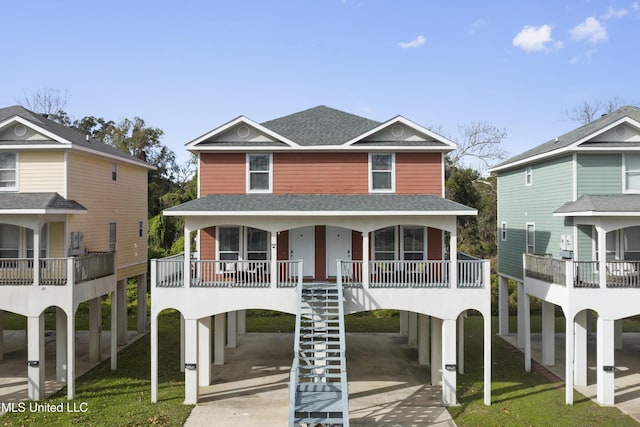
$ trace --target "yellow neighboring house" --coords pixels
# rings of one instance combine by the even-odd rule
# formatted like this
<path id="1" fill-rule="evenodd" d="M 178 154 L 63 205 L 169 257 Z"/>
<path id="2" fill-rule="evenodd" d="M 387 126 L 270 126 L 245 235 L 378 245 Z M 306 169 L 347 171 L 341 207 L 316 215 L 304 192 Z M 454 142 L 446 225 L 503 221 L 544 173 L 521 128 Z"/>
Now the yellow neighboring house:
<path id="1" fill-rule="evenodd" d="M 112 294 L 111 330 L 118 332 L 111 335 L 111 366 L 115 370 L 117 345 L 127 343 L 126 313 L 127 307 L 126 285 L 128 278 L 136 278 L 138 285 L 138 330 L 144 330 L 146 319 L 148 173 L 153 167 L 138 159 L 19 106 L 0 109 L 0 364 L 3 352 L 3 312 L 8 311 L 27 317 L 27 356 L 28 398 L 35 400 L 44 398 L 45 349 L 44 342 L 44 311 L 56 307 L 56 379 L 67 383 L 68 399 L 74 397 L 75 359 L 75 314 L 80 303 L 89 301 L 89 351 L 91 362 L 100 361 L 101 300 L 104 295 Z"/>

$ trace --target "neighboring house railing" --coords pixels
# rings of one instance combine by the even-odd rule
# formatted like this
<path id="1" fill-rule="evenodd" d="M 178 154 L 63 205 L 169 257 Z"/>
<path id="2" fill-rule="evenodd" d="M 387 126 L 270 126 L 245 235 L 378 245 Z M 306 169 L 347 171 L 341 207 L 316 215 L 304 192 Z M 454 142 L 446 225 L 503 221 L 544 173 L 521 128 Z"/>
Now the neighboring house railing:
<path id="1" fill-rule="evenodd" d="M 640 288 L 640 261 L 606 261 L 605 266 L 606 270 L 604 275 L 599 274 L 601 270 L 599 261 L 579 261 L 563 260 L 528 254 L 524 254 L 524 260 L 525 266 L 524 270 L 525 276 L 546 282 L 564 286 L 568 284 L 575 288 Z"/>
<path id="2" fill-rule="evenodd" d="M 115 253 L 93 253 L 86 256 L 74 258 L 46 258 L 40 259 L 38 273 L 39 279 L 36 285 L 45 286 L 65 286 L 69 281 L 69 276 L 73 274 L 73 279 L 76 284 L 115 274 Z M 13 285 L 23 286 L 34 285 L 34 259 L 0 259 L 0 285 Z M 73 273 L 69 273 L 71 267 Z"/>

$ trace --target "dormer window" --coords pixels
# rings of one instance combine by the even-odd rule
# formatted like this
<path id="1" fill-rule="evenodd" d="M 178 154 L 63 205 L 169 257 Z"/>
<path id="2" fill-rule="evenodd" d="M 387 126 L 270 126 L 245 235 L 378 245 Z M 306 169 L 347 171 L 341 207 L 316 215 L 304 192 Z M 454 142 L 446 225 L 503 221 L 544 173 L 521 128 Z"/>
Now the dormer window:
<path id="1" fill-rule="evenodd" d="M 17 153 L 0 153 L 0 191 L 17 191 Z"/>
<path id="2" fill-rule="evenodd" d="M 112 163 L 111 166 L 111 180 L 114 182 L 118 181 L 117 180 L 117 165 L 116 163 Z"/>
<path id="3" fill-rule="evenodd" d="M 271 154 L 265 153 L 252 153 L 247 155 L 247 192 L 255 192 L 270 193 L 271 191 L 272 173 L 272 159 Z"/>
<path id="4" fill-rule="evenodd" d="M 395 161 L 393 153 L 371 153 L 369 156 L 369 188 L 370 192 L 395 192 Z"/>

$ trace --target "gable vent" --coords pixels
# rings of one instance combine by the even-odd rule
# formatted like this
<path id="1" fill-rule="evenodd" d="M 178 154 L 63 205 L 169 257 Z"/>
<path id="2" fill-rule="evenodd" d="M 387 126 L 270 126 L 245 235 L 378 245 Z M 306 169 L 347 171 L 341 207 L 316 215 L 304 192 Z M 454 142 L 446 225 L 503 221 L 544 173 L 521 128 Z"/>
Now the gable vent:
<path id="1" fill-rule="evenodd" d="M 21 137 L 25 135 L 27 131 L 27 127 L 22 124 L 17 124 L 14 128 L 14 134 L 19 137 Z"/>

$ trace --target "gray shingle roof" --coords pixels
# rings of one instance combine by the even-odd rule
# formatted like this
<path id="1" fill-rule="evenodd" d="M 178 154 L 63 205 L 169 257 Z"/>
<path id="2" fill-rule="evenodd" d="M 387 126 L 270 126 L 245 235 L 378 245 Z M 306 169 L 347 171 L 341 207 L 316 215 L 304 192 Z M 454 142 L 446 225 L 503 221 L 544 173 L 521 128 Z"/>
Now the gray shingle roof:
<path id="1" fill-rule="evenodd" d="M 251 212 L 256 211 L 277 213 L 282 212 L 316 212 L 320 215 L 324 212 L 399 212 L 403 211 L 422 212 L 426 215 L 430 212 L 464 212 L 469 215 L 476 215 L 476 210 L 456 202 L 432 195 L 375 194 L 338 195 L 318 194 L 240 194 L 236 195 L 209 195 L 165 210 L 166 213 L 177 214 L 181 212 Z"/>
<path id="2" fill-rule="evenodd" d="M 48 193 L 0 193 L 0 213 L 4 210 L 63 210 L 86 211 L 87 209 L 79 203 L 73 200 L 66 199 L 57 193 L 50 192 Z"/>
<path id="3" fill-rule="evenodd" d="M 313 108 L 262 123 L 265 127 L 303 146 L 320 145 L 340 145 L 380 125 L 379 122 L 324 106 L 318 106 Z"/>
<path id="4" fill-rule="evenodd" d="M 35 113 L 20 106 L 12 106 L 4 108 L 0 108 L 0 122 L 4 121 L 13 117 L 18 116 L 70 142 L 74 145 L 125 159 L 150 168 L 152 166 L 139 159 L 121 151 L 116 148 L 92 139 L 87 141 L 85 135 L 73 129 L 64 126 L 39 114 Z M 21 145 L 25 141 L 20 141 Z M 42 141 L 37 142 L 42 144 Z M 11 141 L 12 143 L 18 141 Z"/>
<path id="5" fill-rule="evenodd" d="M 547 142 L 513 157 L 495 166 L 494 168 L 500 168 L 516 162 L 547 153 L 560 149 L 565 148 L 611 124 L 625 117 L 640 121 L 640 108 L 633 106 L 624 106 L 591 122 L 562 135 Z"/>
<path id="6" fill-rule="evenodd" d="M 640 194 L 619 194 L 617 195 L 583 195 L 575 201 L 566 203 L 553 212 L 559 214 L 568 214 L 582 212 L 619 212 L 640 213 Z"/>

